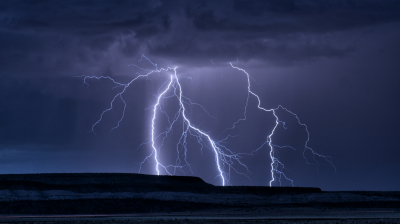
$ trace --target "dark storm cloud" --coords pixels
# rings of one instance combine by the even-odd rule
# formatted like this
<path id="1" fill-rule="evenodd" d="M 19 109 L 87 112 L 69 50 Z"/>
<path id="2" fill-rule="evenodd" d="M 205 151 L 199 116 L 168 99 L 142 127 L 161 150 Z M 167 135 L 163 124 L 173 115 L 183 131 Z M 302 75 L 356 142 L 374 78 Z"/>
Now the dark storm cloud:
<path id="1" fill-rule="evenodd" d="M 211 1 L 191 2 L 185 9 L 185 14 L 193 28 L 169 42 L 157 42 L 149 46 L 149 50 L 156 55 L 173 56 L 177 58 L 181 55 L 204 59 L 215 57 L 231 60 L 235 58 L 277 61 L 294 61 L 324 57 L 334 57 L 343 56 L 357 49 L 355 44 L 351 43 L 344 46 L 333 42 L 326 34 L 351 30 L 387 22 L 398 21 L 400 17 L 398 13 L 400 7 L 400 3 L 396 1 L 270 1 L 238 1 L 225 1 L 216 3 Z"/>
<path id="2" fill-rule="evenodd" d="M 360 0 L 340 1 L 297 1 L 293 0 L 281 1 L 277 0 L 267 1 L 256 1 L 237 0 L 232 2 L 226 2 L 226 8 L 219 11 L 208 9 L 205 5 L 194 9 L 188 9 L 187 14 L 193 21 L 196 28 L 203 30 L 221 30 L 265 33 L 271 35 L 300 32 L 316 32 L 316 33 L 337 31 L 372 25 L 384 22 L 399 20 L 398 10 L 400 9 L 400 3 L 397 1 L 364 1 Z"/>
<path id="3" fill-rule="evenodd" d="M 123 1 L 119 2 L 101 1 L 68 1 L 64 2 L 48 1 L 16 1 L 1 3 L 0 27 L 1 39 L 0 46 L 2 50 L 0 56 L 3 68 L 2 73 L 12 72 L 24 75 L 35 73 L 35 75 L 52 75 L 61 70 L 70 76 L 73 72 L 86 73 L 95 72 L 90 69 L 96 69 L 97 73 L 108 69 L 108 61 L 119 56 L 124 57 L 130 57 L 138 55 L 144 38 L 148 38 L 167 31 L 170 24 L 168 12 L 163 11 L 162 4 L 156 1 Z"/>
<path id="4" fill-rule="evenodd" d="M 31 30 L 39 32 L 51 32 L 74 33 L 88 35 L 107 34 L 114 31 L 121 31 L 134 29 L 150 31 L 149 27 L 158 26 L 158 20 L 166 19 L 161 10 L 160 4 L 155 1 L 121 1 L 117 2 L 105 1 L 64 1 L 60 2 L 54 1 L 15 1 L 11 3 L 3 3 L 3 17 L 2 22 L 3 26 L 15 31 L 24 30 Z M 152 32 L 144 32 L 140 35 L 150 35 Z"/>
<path id="5" fill-rule="evenodd" d="M 0 46 L 2 50 L 0 56 L 3 74 L 9 72 L 24 74 L 34 72 L 43 75 L 50 75 L 60 70 L 69 75 L 74 72 L 85 73 L 100 73 L 107 70 L 111 71 L 109 63 L 113 60 L 126 60 L 144 54 L 155 57 L 166 57 L 181 63 L 193 63 L 193 59 L 207 60 L 218 57 L 224 60 L 233 60 L 239 57 L 243 60 L 251 59 L 284 62 L 299 61 L 324 57 L 340 57 L 356 50 L 355 43 L 340 44 L 331 40 L 326 34 L 360 28 L 387 22 L 398 21 L 400 17 L 398 13 L 400 3 L 395 1 L 251 1 L 235 1 L 60 1 L 16 1 L 0 3 Z"/>

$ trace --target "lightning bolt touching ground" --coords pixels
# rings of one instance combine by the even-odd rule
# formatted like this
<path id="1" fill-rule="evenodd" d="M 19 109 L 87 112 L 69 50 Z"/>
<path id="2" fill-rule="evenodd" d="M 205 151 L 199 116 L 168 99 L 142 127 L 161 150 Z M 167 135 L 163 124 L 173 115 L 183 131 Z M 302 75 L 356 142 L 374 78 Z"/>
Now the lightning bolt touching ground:
<path id="1" fill-rule="evenodd" d="M 270 149 L 270 153 L 269 153 L 271 161 L 271 179 L 268 185 L 272 186 L 276 176 L 279 175 L 279 183 L 281 180 L 282 176 L 287 180 L 291 182 L 293 187 L 293 180 L 287 177 L 283 171 L 284 165 L 279 159 L 275 157 L 275 152 L 276 148 L 290 148 L 295 150 L 295 148 L 286 145 L 284 146 L 274 145 L 272 142 L 272 138 L 274 134 L 276 129 L 281 122 L 284 127 L 284 122 L 280 121 L 278 116 L 276 114 L 276 110 L 282 109 L 294 116 L 297 120 L 299 125 L 304 126 L 307 133 L 307 139 L 305 143 L 303 152 L 303 156 L 308 164 L 319 165 L 315 157 L 316 156 L 324 158 L 335 170 L 336 173 L 336 168 L 333 164 L 331 157 L 319 154 L 307 145 L 309 141 L 309 135 L 308 127 L 304 124 L 300 122 L 300 120 L 296 114 L 285 108 L 280 105 L 274 109 L 266 109 L 261 106 L 261 101 L 259 96 L 251 91 L 250 79 L 250 75 L 243 69 L 235 66 L 230 62 L 231 67 L 240 71 L 246 74 L 247 78 L 248 90 L 248 95 L 245 107 L 244 117 L 240 119 L 234 123 L 231 129 L 235 128 L 235 125 L 241 121 L 246 121 L 246 113 L 248 104 L 249 96 L 250 94 L 257 98 L 258 106 L 257 104 L 258 109 L 262 110 L 266 112 L 272 112 L 275 119 L 275 125 L 271 133 L 267 137 L 267 141 L 259 148 L 252 152 L 258 151 L 267 143 Z M 314 163 L 310 163 L 305 156 L 307 150 L 311 152 L 313 156 Z M 280 170 L 279 166 L 283 167 Z"/>
<path id="2" fill-rule="evenodd" d="M 304 146 L 303 156 L 308 164 L 319 165 L 315 157 L 319 157 L 323 158 L 336 169 L 333 164 L 331 157 L 322 155 L 317 153 L 307 145 L 309 140 L 309 136 L 308 127 L 302 123 L 296 114 L 285 108 L 279 105 L 276 109 L 266 109 L 262 107 L 260 97 L 251 90 L 250 79 L 251 77 L 244 69 L 237 67 L 230 63 L 231 67 L 244 73 L 247 78 L 247 100 L 244 109 L 243 117 L 233 123 L 231 128 L 226 129 L 223 133 L 230 129 L 235 129 L 237 124 L 246 120 L 247 116 L 246 114 L 250 96 L 256 97 L 258 103 L 257 108 L 266 112 L 272 113 L 275 118 L 275 125 L 270 134 L 266 136 L 266 141 L 258 148 L 249 153 L 236 153 L 225 146 L 224 144 L 227 139 L 234 136 L 227 135 L 224 139 L 218 140 L 214 140 L 210 134 L 192 123 L 186 114 L 186 109 L 185 105 L 195 106 L 199 107 L 209 116 L 215 119 L 202 105 L 195 103 L 183 94 L 180 79 L 189 77 L 178 77 L 176 67 L 170 67 L 158 69 L 158 66 L 143 55 L 139 61 L 144 60 L 150 62 L 155 69 L 145 69 L 134 64 L 130 65 L 147 72 L 146 74 L 136 73 L 136 77 L 126 84 L 118 82 L 108 76 L 78 76 L 83 78 L 83 83 L 88 86 L 87 79 L 110 79 L 115 86 L 112 88 L 123 88 L 113 98 L 110 103 L 110 107 L 106 109 L 100 114 L 100 118 L 94 123 L 90 131 L 94 133 L 95 126 L 101 122 L 104 114 L 112 110 L 116 100 L 120 99 L 124 106 L 122 115 L 115 126 L 111 130 L 118 128 L 125 115 L 126 102 L 123 97 L 123 95 L 128 87 L 137 80 L 141 78 L 149 79 L 152 74 L 162 72 L 168 74 L 168 80 L 163 83 L 160 87 L 156 102 L 152 107 L 151 132 L 150 140 L 141 145 L 151 144 L 151 152 L 143 160 L 140 165 L 139 173 L 143 164 L 152 158 L 156 162 L 155 171 L 159 176 L 161 172 L 171 175 L 175 174 L 177 170 L 182 170 L 185 168 L 192 170 L 190 164 L 187 160 L 188 144 L 188 136 L 195 137 L 202 150 L 204 148 L 209 148 L 214 153 L 215 166 L 222 185 L 230 185 L 230 175 L 231 169 L 237 173 L 248 177 L 247 175 L 238 171 L 235 167 L 236 164 L 244 168 L 249 172 L 248 168 L 240 159 L 245 155 L 254 155 L 257 151 L 262 149 L 265 145 L 269 145 L 269 154 L 271 162 L 271 179 L 268 185 L 272 186 L 273 182 L 277 179 L 281 185 L 281 179 L 284 178 L 293 185 L 293 180 L 287 177 L 283 171 L 284 165 L 275 155 L 277 149 L 282 148 L 290 148 L 295 150 L 295 148 L 287 145 L 281 146 L 273 144 L 273 138 L 276 128 L 281 124 L 286 129 L 284 122 L 280 120 L 276 113 L 277 110 L 281 109 L 294 116 L 297 120 L 299 125 L 304 126 L 307 133 L 307 139 Z M 180 119 L 183 125 L 179 140 L 176 146 L 176 152 L 177 158 L 175 164 L 163 164 L 159 158 L 159 154 L 165 140 L 177 124 Z M 180 106 L 172 118 L 168 114 L 163 108 L 164 99 L 175 98 Z M 165 131 L 159 132 L 156 126 L 158 118 L 162 115 L 166 115 L 169 125 Z M 309 162 L 305 156 L 306 151 L 310 151 L 313 156 L 313 162 Z"/>

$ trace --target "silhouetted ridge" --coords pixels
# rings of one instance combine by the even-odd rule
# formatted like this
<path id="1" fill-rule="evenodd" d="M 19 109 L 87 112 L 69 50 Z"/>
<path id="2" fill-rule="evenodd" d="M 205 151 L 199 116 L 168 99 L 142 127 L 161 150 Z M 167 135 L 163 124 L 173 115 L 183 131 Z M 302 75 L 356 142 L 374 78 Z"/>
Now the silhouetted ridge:
<path id="1" fill-rule="evenodd" d="M 292 194 L 315 193 L 322 191 L 318 188 L 288 187 L 268 187 L 246 186 L 228 186 L 224 187 L 211 185 L 203 181 L 201 178 L 188 176 L 162 176 L 138 174 L 118 173 L 51 173 L 47 174 L 6 174 L 0 175 L 0 189 L 21 190 L 67 190 L 80 193 L 101 192 L 133 192 L 137 193 L 156 192 L 184 192 L 208 194 L 218 193 L 219 194 L 249 194 L 260 195 L 283 194 Z"/>
<path id="2" fill-rule="evenodd" d="M 121 183 L 142 183 L 146 182 L 157 183 L 175 183 L 198 184 L 203 184 L 210 185 L 206 183 L 200 178 L 189 176 L 163 176 L 139 174 L 123 173 L 44 173 L 42 174 L 0 174 L 0 181 L 4 180 L 11 181 L 9 180 L 32 181 L 38 181 L 43 183 L 52 184 L 98 184 Z"/>

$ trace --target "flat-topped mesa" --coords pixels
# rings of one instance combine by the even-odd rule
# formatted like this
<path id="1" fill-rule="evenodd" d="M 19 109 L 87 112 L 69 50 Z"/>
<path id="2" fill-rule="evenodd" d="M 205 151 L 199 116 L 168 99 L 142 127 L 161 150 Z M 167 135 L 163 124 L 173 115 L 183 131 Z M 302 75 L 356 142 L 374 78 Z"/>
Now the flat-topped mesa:
<path id="1" fill-rule="evenodd" d="M 39 174 L 0 174 L 0 181 L 20 180 L 27 181 L 36 181 L 48 184 L 117 184 L 125 184 L 144 183 L 167 184 L 191 184 L 210 185 L 206 183 L 200 178 L 189 176 L 162 176 L 141 174 L 129 173 L 41 173 Z"/>
<path id="2" fill-rule="evenodd" d="M 182 192 L 206 194 L 241 194 L 262 195 L 318 193 L 322 191 L 318 188 L 288 187 L 243 186 L 216 186 L 206 183 L 200 177 L 184 176 L 163 176 L 127 173 L 46 173 L 44 174 L 4 174 L 0 175 L 0 189 L 48 190 L 67 190 L 77 192 L 134 192 L 138 193 L 155 192 Z"/>

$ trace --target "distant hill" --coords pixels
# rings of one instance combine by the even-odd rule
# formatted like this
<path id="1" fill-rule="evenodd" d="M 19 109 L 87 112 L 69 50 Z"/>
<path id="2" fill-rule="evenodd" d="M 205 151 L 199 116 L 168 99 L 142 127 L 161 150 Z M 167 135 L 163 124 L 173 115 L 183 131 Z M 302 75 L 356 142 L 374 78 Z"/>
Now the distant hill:
<path id="1" fill-rule="evenodd" d="M 164 184 L 168 185 L 173 184 L 178 184 L 195 185 L 200 184 L 204 186 L 209 186 L 210 184 L 205 183 L 201 178 L 189 176 L 163 176 L 129 173 L 43 173 L 39 174 L 0 174 L 0 181 L 20 180 L 27 181 L 36 181 L 48 184 L 144 184 L 148 183 L 157 184 Z"/>
<path id="2" fill-rule="evenodd" d="M 215 186 L 204 182 L 201 178 L 188 176 L 163 176 L 139 174 L 121 173 L 50 173 L 46 174 L 4 174 L 0 175 L 0 189 L 41 190 L 71 190 L 75 192 L 123 192 L 121 191 L 141 193 L 162 191 L 165 192 L 184 192 L 208 194 L 212 193 L 227 194 L 250 194 L 257 195 L 288 194 L 317 193 L 322 191 L 318 188 L 290 187 L 266 187 L 244 186 Z"/>

